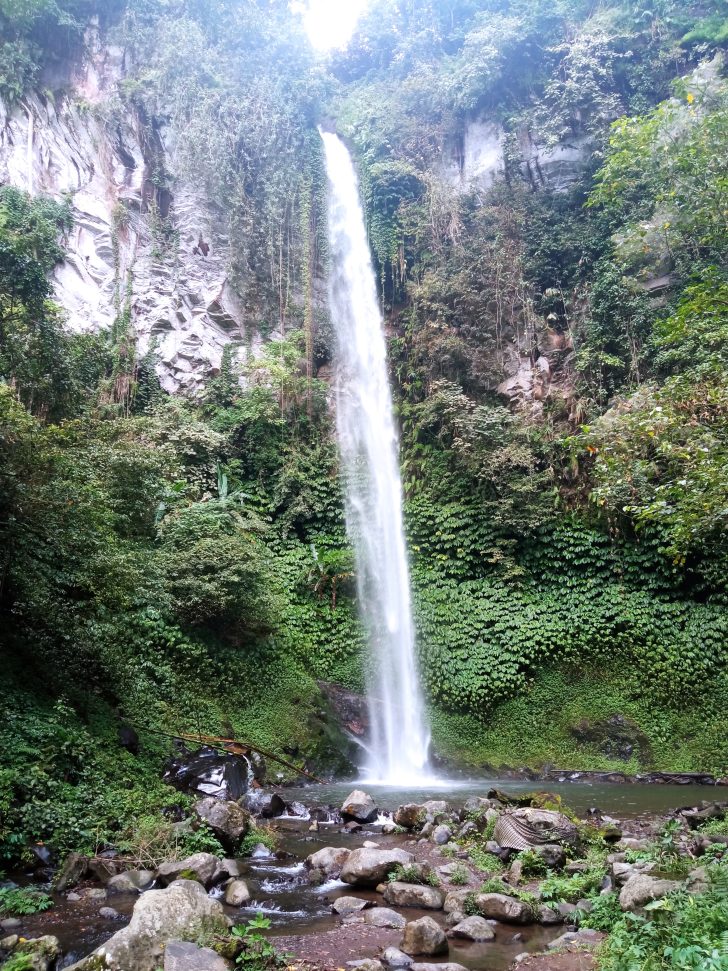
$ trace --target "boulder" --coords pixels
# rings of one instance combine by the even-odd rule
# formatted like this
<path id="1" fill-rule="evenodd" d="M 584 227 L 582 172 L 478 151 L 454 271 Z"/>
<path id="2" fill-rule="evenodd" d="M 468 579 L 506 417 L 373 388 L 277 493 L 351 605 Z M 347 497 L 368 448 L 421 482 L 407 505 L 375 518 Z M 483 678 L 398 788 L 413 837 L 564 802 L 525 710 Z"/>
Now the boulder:
<path id="1" fill-rule="evenodd" d="M 411 971 L 468 971 L 465 967 L 458 963 L 452 962 L 432 963 L 416 962 L 411 965 Z"/>
<path id="2" fill-rule="evenodd" d="M 538 909 L 537 918 L 539 923 L 545 926 L 550 926 L 563 923 L 563 918 L 557 911 L 546 905 L 541 905 Z"/>
<path id="3" fill-rule="evenodd" d="M 19 938 L 12 955 L 13 959 L 23 959 L 23 971 L 46 971 L 55 966 L 58 959 L 61 955 L 61 948 L 59 940 L 54 936 L 47 935 L 41 937 L 27 940 Z"/>
<path id="4" fill-rule="evenodd" d="M 185 880 L 196 880 L 207 887 L 212 885 L 222 869 L 219 858 L 209 853 L 201 852 L 192 855 L 180 861 L 173 861 L 162 864 L 156 872 L 156 880 L 163 885 L 167 885 L 181 878 Z"/>
<path id="5" fill-rule="evenodd" d="M 531 850 L 541 858 L 548 869 L 561 869 L 564 865 L 566 861 L 566 853 L 563 847 L 557 844 L 541 844 L 533 847 Z"/>
<path id="6" fill-rule="evenodd" d="M 145 870 L 128 870 L 110 878 L 106 885 L 106 893 L 108 897 L 116 894 L 135 893 L 140 893 L 150 888 L 153 884 L 155 875 L 153 871 Z"/>
<path id="7" fill-rule="evenodd" d="M 441 824 L 436 826 L 432 833 L 431 838 L 432 842 L 438 845 L 444 845 L 449 842 L 452 837 L 452 829 L 448 826 L 444 824 Z"/>
<path id="8" fill-rule="evenodd" d="M 339 877 L 342 868 L 350 856 L 352 851 L 346 848 L 338 847 L 325 847 L 307 857 L 305 864 L 310 869 L 316 869 L 320 871 L 327 877 L 335 879 Z"/>
<path id="9" fill-rule="evenodd" d="M 452 936 L 478 942 L 482 942 L 494 940 L 495 934 L 492 926 L 485 918 L 478 916 L 469 916 L 455 925 L 451 930 Z"/>
<path id="10" fill-rule="evenodd" d="M 388 883 L 383 896 L 386 903 L 396 907 L 417 907 L 423 909 L 442 910 L 445 897 L 444 892 L 434 887 L 395 881 Z"/>
<path id="11" fill-rule="evenodd" d="M 332 909 L 341 916 L 345 916 L 363 910 L 371 905 L 370 901 L 352 896 L 343 896 L 338 898 L 333 902 Z"/>
<path id="12" fill-rule="evenodd" d="M 377 808 L 371 796 L 361 790 L 353 790 L 345 800 L 341 808 L 341 813 L 344 818 L 359 823 L 366 823 L 374 821 L 377 818 L 378 812 Z"/>
<path id="13" fill-rule="evenodd" d="M 399 930 L 403 929 L 406 923 L 405 917 L 390 908 L 382 907 L 376 907 L 366 911 L 364 917 L 365 923 L 380 928 L 395 929 Z"/>
<path id="14" fill-rule="evenodd" d="M 279 816 L 285 813 L 286 809 L 286 805 L 280 794 L 266 792 L 261 789 L 252 789 L 245 794 L 242 801 L 246 810 L 257 817 L 272 818 Z"/>
<path id="15" fill-rule="evenodd" d="M 233 879 L 226 885 L 224 897 L 225 903 L 229 906 L 238 908 L 243 906 L 250 902 L 251 896 L 247 883 L 241 879 Z"/>
<path id="16" fill-rule="evenodd" d="M 222 800 L 238 800 L 247 792 L 251 766 L 247 757 L 218 752 L 213 748 L 204 747 L 194 753 L 184 752 L 168 764 L 163 777 L 164 781 L 176 788 L 203 796 L 209 796 Z"/>
<path id="17" fill-rule="evenodd" d="M 54 888 L 58 893 L 62 893 L 78 884 L 88 872 L 89 861 L 88 857 L 76 852 L 69 853 L 59 871 L 54 882 Z"/>
<path id="18" fill-rule="evenodd" d="M 163 965 L 164 945 L 173 940 L 192 940 L 228 932 L 228 923 L 221 903 L 209 897 L 199 882 L 187 880 L 179 880 L 163 890 L 151 890 L 140 897 L 136 904 L 129 925 L 119 931 L 90 955 L 73 965 L 67 971 L 131 971 L 155 971 Z"/>
<path id="19" fill-rule="evenodd" d="M 395 947 L 391 946 L 385 948 L 382 954 L 382 960 L 388 967 L 396 969 L 402 969 L 410 967 L 413 963 L 413 958 Z"/>
<path id="20" fill-rule="evenodd" d="M 533 922 L 533 914 L 531 909 L 526 903 L 505 894 L 495 893 L 482 893 L 475 896 L 475 905 L 482 916 L 500 921 L 505 923 L 528 924 Z"/>
<path id="21" fill-rule="evenodd" d="M 444 932 L 434 919 L 426 916 L 417 920 L 409 922 L 405 925 L 401 948 L 402 952 L 412 955 L 423 954 L 432 956 L 447 953 L 448 949 L 448 943 Z"/>
<path id="22" fill-rule="evenodd" d="M 655 900 L 661 899 L 670 893 L 681 888 L 682 884 L 678 881 L 657 878 L 648 873 L 636 873 L 629 878 L 620 891 L 619 901 L 622 911 L 634 911 Z"/>
<path id="23" fill-rule="evenodd" d="M 517 809 L 509 810 L 499 816 L 494 829 L 494 839 L 501 847 L 521 851 L 539 845 L 564 842 L 575 847 L 579 844 L 578 827 L 560 812 L 527 807 Z"/>
<path id="24" fill-rule="evenodd" d="M 352 851 L 346 860 L 341 870 L 340 877 L 342 881 L 351 885 L 375 887 L 400 865 L 406 866 L 414 861 L 413 855 L 407 851 L 397 848 L 375 850 L 362 848 Z"/>
<path id="25" fill-rule="evenodd" d="M 199 819 L 208 825 L 223 846 L 228 850 L 234 852 L 250 827 L 250 814 L 236 802 L 219 800 L 208 796 L 195 804 L 195 811 Z"/>
<path id="26" fill-rule="evenodd" d="M 427 810 L 421 804 L 410 803 L 398 807 L 395 812 L 393 818 L 395 824 L 406 829 L 416 829 L 425 823 L 427 815 Z"/>
<path id="27" fill-rule="evenodd" d="M 452 890 L 447 893 L 443 904 L 443 908 L 446 913 L 460 913 L 465 911 L 467 899 L 472 892 L 471 890 L 464 888 Z"/>
<path id="28" fill-rule="evenodd" d="M 437 815 L 446 814 L 449 812 L 449 806 L 447 802 L 443 800 L 428 800 L 422 804 L 428 816 L 434 820 Z"/>
<path id="29" fill-rule="evenodd" d="M 231 965 L 214 951 L 208 948 L 202 947 L 194 943 L 175 940 L 167 944 L 164 951 L 164 971 L 229 971 Z"/>
<path id="30" fill-rule="evenodd" d="M 549 950 L 557 950 L 565 947 L 571 944 L 575 944 L 580 947 L 587 946 L 593 947 L 602 941 L 605 935 L 593 929 L 585 929 L 577 931 L 568 931 L 559 937 L 549 942 L 547 946 Z"/>
<path id="31" fill-rule="evenodd" d="M 379 960 L 373 959 L 359 959 L 361 960 L 350 961 L 346 962 L 346 966 L 357 971 L 384 971 L 383 965 Z"/>
<path id="32" fill-rule="evenodd" d="M 112 920 L 117 920 L 122 918 L 122 915 L 116 909 L 112 907 L 104 906 L 99 909 L 99 916 L 105 919 Z"/>
<path id="33" fill-rule="evenodd" d="M 111 878 L 121 872 L 123 868 L 122 863 L 113 859 L 97 858 L 89 861 L 88 870 L 100 883 L 106 885 Z"/>

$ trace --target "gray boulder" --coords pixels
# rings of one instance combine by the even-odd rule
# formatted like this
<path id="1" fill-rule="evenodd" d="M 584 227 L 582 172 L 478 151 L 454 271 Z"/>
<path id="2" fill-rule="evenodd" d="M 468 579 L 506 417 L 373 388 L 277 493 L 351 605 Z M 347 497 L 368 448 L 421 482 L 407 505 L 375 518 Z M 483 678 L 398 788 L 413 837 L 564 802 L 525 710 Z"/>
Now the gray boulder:
<path id="1" fill-rule="evenodd" d="M 457 913 L 464 912 L 466 907 L 466 902 L 468 897 L 472 891 L 466 888 L 460 888 L 462 889 L 452 890 L 447 893 L 444 901 L 443 908 L 446 913 Z"/>
<path id="2" fill-rule="evenodd" d="M 443 908 L 445 896 L 444 892 L 434 887 L 397 881 L 393 881 L 388 884 L 384 892 L 384 901 L 391 906 L 400 907 L 417 907 L 423 909 L 439 910 Z"/>
<path id="3" fill-rule="evenodd" d="M 250 826 L 250 814 L 235 801 L 225 801 L 209 797 L 199 800 L 195 805 L 195 811 L 199 819 L 208 825 L 226 849 L 234 852 L 243 836 L 247 833 Z"/>
<path id="4" fill-rule="evenodd" d="M 231 965 L 214 951 L 208 948 L 202 947 L 194 943 L 175 940 L 167 944 L 164 951 L 164 971 L 229 971 Z"/>
<path id="5" fill-rule="evenodd" d="M 398 807 L 395 812 L 393 818 L 395 824 L 406 829 L 416 829 L 425 823 L 427 816 L 427 810 L 421 804 L 410 803 Z"/>
<path id="6" fill-rule="evenodd" d="M 25 940 L 19 937 L 11 957 L 25 960 L 23 966 L 24 971 L 46 971 L 55 966 L 58 959 L 61 955 L 61 948 L 59 940 L 54 936 L 47 935 L 42 937 Z"/>
<path id="7" fill-rule="evenodd" d="M 411 971 L 468 971 L 465 967 L 458 963 L 452 962 L 432 963 L 416 962 L 411 965 Z"/>
<path id="8" fill-rule="evenodd" d="M 88 871 L 89 861 L 88 857 L 76 852 L 71 852 L 65 859 L 54 881 L 54 887 L 57 892 L 61 893 L 77 885 L 84 877 Z"/>
<path id="9" fill-rule="evenodd" d="M 315 869 L 320 871 L 326 876 L 334 879 L 338 878 L 344 865 L 350 856 L 352 851 L 346 848 L 338 847 L 325 847 L 307 857 L 305 864 L 310 870 Z"/>
<path id="10" fill-rule="evenodd" d="M 222 867 L 219 859 L 211 853 L 200 852 L 192 855 L 180 861 L 173 861 L 162 864 L 156 872 L 156 879 L 163 885 L 167 885 L 181 878 L 188 880 L 196 880 L 207 887 L 211 886 L 222 871 Z"/>
<path id="11" fill-rule="evenodd" d="M 366 911 L 364 918 L 365 923 L 380 928 L 401 930 L 405 927 L 406 921 L 405 917 L 390 908 L 382 907 L 376 907 Z"/>
<path id="12" fill-rule="evenodd" d="M 352 851 L 346 860 L 341 870 L 340 878 L 343 882 L 356 886 L 362 886 L 375 887 L 400 865 L 406 866 L 414 861 L 413 854 L 398 848 L 375 850 L 362 848 Z"/>
<path id="13" fill-rule="evenodd" d="M 432 842 L 438 845 L 444 845 L 449 842 L 452 837 L 452 829 L 448 826 L 444 824 L 440 824 L 435 827 L 432 833 L 431 838 Z"/>
<path id="14" fill-rule="evenodd" d="M 451 934 L 456 937 L 478 942 L 482 942 L 494 940 L 495 934 L 492 926 L 485 918 L 478 916 L 470 916 L 456 924 L 452 929 Z"/>
<path id="15" fill-rule="evenodd" d="M 353 913 L 356 913 L 372 905 L 370 901 L 357 897 L 345 895 L 336 899 L 333 903 L 332 908 L 334 912 L 342 916 L 346 916 Z"/>
<path id="16" fill-rule="evenodd" d="M 550 926 L 563 923 L 563 918 L 557 911 L 546 905 L 541 905 L 538 909 L 538 922 L 545 926 Z"/>
<path id="17" fill-rule="evenodd" d="M 398 969 L 409 968 L 413 963 L 413 958 L 395 947 L 391 946 L 384 949 L 382 956 L 382 960 L 388 967 Z"/>
<path id="18" fill-rule="evenodd" d="M 225 890 L 224 899 L 226 904 L 233 907 L 242 907 L 251 901 L 251 895 L 247 883 L 241 879 L 233 879 L 226 885 Z"/>
<path id="19" fill-rule="evenodd" d="M 561 869 L 566 862 L 566 853 L 563 847 L 557 844 L 542 844 L 533 847 L 533 852 L 537 854 L 541 858 L 548 869 Z"/>
<path id="20" fill-rule="evenodd" d="M 424 954 L 433 956 L 448 952 L 448 943 L 443 929 L 431 918 L 426 916 L 406 924 L 401 945 L 401 950 L 410 955 Z"/>
<path id="21" fill-rule="evenodd" d="M 682 884 L 678 881 L 657 878 L 648 873 L 637 873 L 629 878 L 622 888 L 619 898 L 620 906 L 623 911 L 634 911 L 655 900 L 661 899 L 670 893 L 681 888 Z"/>
<path id="22" fill-rule="evenodd" d="M 208 897 L 202 885 L 196 881 L 180 880 L 161 890 L 153 890 L 142 895 L 136 904 L 129 925 L 119 931 L 90 955 L 73 965 L 68 971 L 155 971 L 163 965 L 165 943 L 174 940 L 192 940 L 217 934 L 228 934 L 228 925 L 222 904 Z"/>
<path id="23" fill-rule="evenodd" d="M 367 823 L 376 819 L 378 814 L 378 810 L 371 796 L 361 790 L 353 790 L 345 800 L 341 808 L 341 812 L 343 817 L 348 820 L 352 820 L 359 823 Z"/>
<path id="24" fill-rule="evenodd" d="M 153 871 L 145 870 L 129 870 L 112 877 L 108 881 L 106 887 L 106 892 L 107 896 L 112 896 L 118 894 L 140 893 L 150 888 L 153 884 L 155 875 Z"/>
<path id="25" fill-rule="evenodd" d="M 480 893 L 475 898 L 475 903 L 479 912 L 482 916 L 506 923 L 524 924 L 533 923 L 533 914 L 529 906 L 521 901 L 504 894 L 494 893 Z"/>
<path id="26" fill-rule="evenodd" d="M 447 802 L 443 800 L 428 800 L 422 804 L 429 817 L 434 818 L 441 814 L 445 814 L 449 812 L 449 806 Z"/>
<path id="27" fill-rule="evenodd" d="M 553 941 L 549 942 L 547 946 L 549 950 L 558 950 L 570 944 L 577 944 L 580 946 L 593 946 L 597 944 L 604 938 L 603 934 L 595 930 L 589 929 L 575 931 L 568 931 Z"/>

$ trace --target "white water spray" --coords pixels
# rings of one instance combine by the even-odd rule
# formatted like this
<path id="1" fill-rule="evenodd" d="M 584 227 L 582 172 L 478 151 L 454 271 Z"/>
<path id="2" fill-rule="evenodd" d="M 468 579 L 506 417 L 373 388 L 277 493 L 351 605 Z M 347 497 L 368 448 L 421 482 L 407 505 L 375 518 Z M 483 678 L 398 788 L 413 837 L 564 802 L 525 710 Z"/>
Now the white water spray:
<path id="1" fill-rule="evenodd" d="M 368 748 L 365 769 L 369 781 L 401 785 L 421 785 L 431 781 L 428 770 L 428 739 L 416 666 L 409 577 L 402 518 L 402 495 L 398 458 L 398 441 L 393 419 L 383 327 L 355 171 L 348 150 L 334 134 L 323 133 L 329 182 L 329 231 L 331 258 L 329 292 L 330 308 L 337 339 L 337 429 L 346 482 L 347 500 L 347 529 L 355 549 L 359 601 L 369 635 L 375 670 L 369 696 L 372 743 Z"/>

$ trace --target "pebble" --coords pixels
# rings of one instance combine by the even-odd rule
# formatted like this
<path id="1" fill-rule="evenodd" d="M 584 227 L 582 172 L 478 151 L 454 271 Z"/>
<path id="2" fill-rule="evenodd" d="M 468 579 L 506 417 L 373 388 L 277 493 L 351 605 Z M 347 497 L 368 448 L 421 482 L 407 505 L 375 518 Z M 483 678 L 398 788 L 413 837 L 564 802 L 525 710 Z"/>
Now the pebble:
<path id="1" fill-rule="evenodd" d="M 115 908 L 111 907 L 101 907 L 99 910 L 99 916 L 105 919 L 115 920 L 123 918 L 122 916 Z"/>

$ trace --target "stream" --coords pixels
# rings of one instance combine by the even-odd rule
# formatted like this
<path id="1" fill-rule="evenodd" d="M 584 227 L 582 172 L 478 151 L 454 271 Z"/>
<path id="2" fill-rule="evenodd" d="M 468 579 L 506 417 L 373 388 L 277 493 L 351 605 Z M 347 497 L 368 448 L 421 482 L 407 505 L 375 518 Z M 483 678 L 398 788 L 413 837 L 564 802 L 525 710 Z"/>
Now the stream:
<path id="1" fill-rule="evenodd" d="M 383 835 L 380 829 L 385 817 L 355 833 L 344 832 L 338 823 L 318 822 L 318 831 L 311 831 L 309 817 L 284 816 L 269 822 L 279 836 L 278 852 L 267 857 L 247 860 L 242 874 L 252 894 L 251 904 L 239 909 L 225 908 L 230 917 L 242 923 L 261 912 L 271 921 L 270 936 L 280 939 L 281 949 L 306 959 L 328 961 L 342 967 L 347 960 L 375 956 L 383 945 L 397 944 L 402 932 L 352 924 L 342 933 L 342 919 L 330 909 L 335 898 L 347 894 L 382 901 L 374 891 L 355 890 L 335 880 L 316 887 L 309 884 L 303 861 L 310 854 L 325 846 L 359 847 L 368 839 L 384 847 L 405 845 L 411 834 Z M 81 887 L 81 900 L 69 901 L 65 895 L 55 894 L 53 910 L 24 919 L 21 933 L 29 938 L 49 933 L 59 937 L 65 956 L 58 968 L 68 966 L 97 947 L 128 921 L 137 897 L 122 895 L 106 899 L 85 896 L 93 887 Z M 578 783 L 548 784 L 548 791 L 556 792 L 582 817 L 595 807 L 622 820 L 657 815 L 713 797 L 714 790 L 703 786 L 674 786 L 595 784 Z M 505 971 L 518 953 L 542 950 L 548 942 L 563 933 L 563 927 L 497 925 L 495 941 L 481 944 L 452 940 L 448 959 L 482 971 Z M 496 787 L 511 795 L 535 790 L 534 784 L 492 779 L 446 783 L 437 788 L 422 789 L 366 786 L 381 810 L 387 812 L 406 802 L 421 802 L 428 798 L 444 798 L 456 809 L 471 795 L 485 795 L 489 788 Z M 351 782 L 280 790 L 285 801 L 298 800 L 310 809 L 323 806 L 339 806 L 354 786 Z M 404 913 L 412 920 L 426 913 L 444 924 L 444 914 L 407 909 Z M 115 919 L 100 918 L 98 911 L 103 906 L 113 906 L 121 916 Z M 432 863 L 440 866 L 450 860 L 433 846 Z M 222 891 L 214 888 L 210 893 L 221 898 Z"/>

